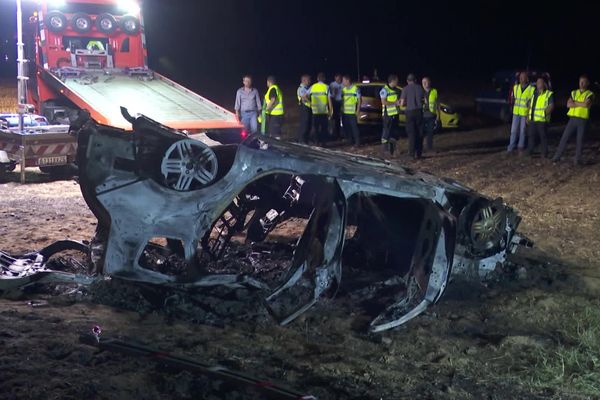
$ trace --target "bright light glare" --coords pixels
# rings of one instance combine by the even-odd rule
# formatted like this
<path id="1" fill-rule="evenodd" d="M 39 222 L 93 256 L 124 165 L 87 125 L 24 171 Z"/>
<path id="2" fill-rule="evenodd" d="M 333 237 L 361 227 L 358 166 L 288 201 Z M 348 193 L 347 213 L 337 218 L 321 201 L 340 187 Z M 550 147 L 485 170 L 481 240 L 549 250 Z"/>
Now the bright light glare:
<path id="1" fill-rule="evenodd" d="M 134 0 L 120 0 L 119 3 L 119 8 L 127 13 L 127 14 L 138 15 L 140 11 L 140 7 L 138 3 Z"/>
<path id="2" fill-rule="evenodd" d="M 59 8 L 65 5 L 67 1 L 63 0 L 50 0 L 48 3 L 51 9 Z"/>

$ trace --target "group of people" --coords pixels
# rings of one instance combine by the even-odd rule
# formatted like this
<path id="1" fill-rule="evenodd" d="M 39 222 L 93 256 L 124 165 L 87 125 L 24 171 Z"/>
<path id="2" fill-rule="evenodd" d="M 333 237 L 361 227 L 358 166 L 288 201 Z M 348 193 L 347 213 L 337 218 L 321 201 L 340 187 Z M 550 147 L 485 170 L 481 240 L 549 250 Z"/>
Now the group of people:
<path id="1" fill-rule="evenodd" d="M 314 141 L 322 147 L 330 139 L 339 139 L 342 134 L 353 146 L 359 146 L 361 141 L 358 124 L 361 100 L 360 90 L 349 75 L 335 74 L 333 81 L 327 85 L 325 73 L 318 73 L 317 82 L 312 83 L 310 74 L 303 74 L 296 93 L 299 110 L 299 125 L 297 135 L 298 142 L 307 144 L 311 139 L 311 132 L 314 132 Z M 409 155 L 417 159 L 421 157 L 423 149 L 423 138 L 427 138 L 427 149 L 433 149 L 433 133 L 439 125 L 440 115 L 437 90 L 431 86 L 431 80 L 427 77 L 423 78 L 421 84 L 417 84 L 414 74 L 408 74 L 407 85 L 400 90 L 398 75 L 390 75 L 386 84 L 379 93 L 382 104 L 382 149 L 385 155 L 393 155 L 399 135 L 399 117 L 402 109 L 406 116 L 406 129 L 409 140 Z M 259 129 L 257 121 L 261 121 L 260 132 L 269 136 L 280 137 L 283 123 L 284 109 L 282 92 L 273 76 L 267 77 L 267 90 L 262 103 L 258 92 L 252 85 L 252 79 L 248 75 L 243 77 L 243 86 L 237 91 L 235 103 L 236 114 L 249 133 L 257 133 Z"/>
<path id="2" fill-rule="evenodd" d="M 325 83 L 325 73 L 318 73 L 316 83 L 311 83 L 311 76 L 307 74 L 301 76 L 301 81 L 296 93 L 299 110 L 299 124 L 297 139 L 299 143 L 308 143 L 314 130 L 314 141 L 322 147 L 330 138 L 339 140 L 341 133 L 355 146 L 361 145 L 358 124 L 361 100 L 360 90 L 349 75 L 335 74 L 334 81 L 329 84 Z M 431 86 L 431 78 L 423 77 L 419 85 L 413 73 L 407 75 L 406 86 L 400 89 L 398 76 L 393 74 L 388 77 L 387 83 L 379 93 L 382 105 L 382 131 L 381 140 L 383 157 L 394 155 L 399 133 L 399 117 L 402 111 L 405 116 L 405 127 L 408 138 L 408 155 L 416 160 L 422 158 L 424 138 L 428 150 L 432 150 L 434 133 L 440 125 L 440 110 L 437 90 Z M 532 155 L 539 141 L 542 157 L 550 158 L 547 137 L 548 127 L 554 107 L 554 95 L 544 77 L 539 77 L 533 86 L 526 72 L 520 72 L 518 81 L 513 88 L 513 114 L 509 144 L 507 150 L 510 155 L 517 149 L 524 152 L 527 141 L 527 152 Z M 283 123 L 284 109 L 282 92 L 273 76 L 267 77 L 267 91 L 262 104 L 258 91 L 252 87 L 251 76 L 243 76 L 243 87 L 237 91 L 235 103 L 236 114 L 249 133 L 259 132 L 258 121 L 261 120 L 260 132 L 269 136 L 280 137 Z M 595 94 L 589 90 L 590 80 L 585 74 L 579 77 L 579 88 L 571 92 L 567 104 L 569 119 L 552 161 L 559 162 L 572 135 L 576 134 L 575 164 L 582 164 L 583 142 Z"/>
<path id="3" fill-rule="evenodd" d="M 322 147 L 330 138 L 339 139 L 343 130 L 344 135 L 356 146 L 360 144 L 360 137 L 357 120 L 360 107 L 360 91 L 348 75 L 335 74 L 334 81 L 329 84 L 325 83 L 325 73 L 318 73 L 316 83 L 311 83 L 311 76 L 307 74 L 302 75 L 300 84 L 297 90 L 297 98 L 299 110 L 299 124 L 297 139 L 300 143 L 309 143 L 313 129 L 315 142 Z M 268 136 L 279 137 L 282 129 L 283 119 L 285 113 L 282 93 L 274 76 L 268 76 L 267 81 L 267 90 L 262 103 L 258 92 L 252 85 L 252 78 L 248 75 L 243 77 L 243 86 L 236 92 L 235 111 L 239 119 L 249 133 L 255 133 L 259 131 L 258 121 L 261 121 L 260 132 Z"/>
<path id="4" fill-rule="evenodd" d="M 534 85 L 530 84 L 529 77 L 526 72 L 520 72 L 519 77 L 519 82 L 514 85 L 512 94 L 513 102 L 513 114 L 509 144 L 507 150 L 510 155 L 517 147 L 519 151 L 525 151 L 525 145 L 527 140 L 527 151 L 530 156 L 534 153 L 538 139 L 541 147 L 541 154 L 545 159 L 550 157 L 547 138 L 547 130 L 555 107 L 553 92 L 548 88 L 548 83 L 544 77 L 539 77 Z M 590 80 L 586 75 L 580 75 L 579 80 L 579 85 L 578 89 L 571 91 L 567 104 L 569 120 L 565 128 L 556 152 L 552 158 L 552 162 L 559 162 L 563 155 L 570 137 L 576 133 L 576 149 L 574 161 L 577 166 L 582 164 L 583 143 L 590 116 L 590 111 L 594 98 L 593 92 L 589 90 Z"/>
<path id="5" fill-rule="evenodd" d="M 394 154 L 398 136 L 399 123 L 398 119 L 402 108 L 405 116 L 405 127 L 408 138 L 408 156 L 418 160 L 422 157 L 423 149 L 423 141 L 426 137 L 427 150 L 433 150 L 433 135 L 440 123 L 440 110 L 437 89 L 433 88 L 429 77 L 422 78 L 421 84 L 418 84 L 415 75 L 411 73 L 407 76 L 406 85 L 400 91 L 398 76 L 393 74 L 388 77 L 387 84 L 381 89 L 380 94 L 382 105 L 382 152 L 384 156 Z"/>

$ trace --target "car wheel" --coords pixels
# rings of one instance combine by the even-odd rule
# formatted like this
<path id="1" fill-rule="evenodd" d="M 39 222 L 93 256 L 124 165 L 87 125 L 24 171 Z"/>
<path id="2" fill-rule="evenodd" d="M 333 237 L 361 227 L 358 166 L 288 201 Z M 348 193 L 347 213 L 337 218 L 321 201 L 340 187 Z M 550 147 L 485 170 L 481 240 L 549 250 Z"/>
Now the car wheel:
<path id="1" fill-rule="evenodd" d="M 117 21 L 111 14 L 105 13 L 98 16 L 95 21 L 96 27 L 98 30 L 106 34 L 112 34 L 117 28 Z"/>
<path id="2" fill-rule="evenodd" d="M 90 31 L 92 27 L 92 21 L 89 15 L 82 13 L 77 13 L 72 16 L 71 23 L 72 29 L 79 33 L 86 33 Z"/>
<path id="3" fill-rule="evenodd" d="M 67 24 L 67 20 L 66 16 L 62 13 L 58 11 L 52 11 L 47 14 L 45 19 L 45 23 L 49 30 L 56 33 L 61 32 L 66 28 Z"/>
<path id="4" fill-rule="evenodd" d="M 121 17 L 120 25 L 122 30 L 129 35 L 134 35 L 138 33 L 140 29 L 140 24 L 139 20 L 135 17 L 130 15 L 127 15 L 122 18 Z"/>

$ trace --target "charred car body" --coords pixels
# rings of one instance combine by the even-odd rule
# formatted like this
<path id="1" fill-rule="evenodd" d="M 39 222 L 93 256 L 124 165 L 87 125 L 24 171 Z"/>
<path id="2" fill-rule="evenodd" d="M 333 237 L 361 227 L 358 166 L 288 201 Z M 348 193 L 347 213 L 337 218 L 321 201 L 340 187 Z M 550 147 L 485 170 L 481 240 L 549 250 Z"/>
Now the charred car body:
<path id="1" fill-rule="evenodd" d="M 262 137 L 252 137 L 239 145 L 208 145 L 142 116 L 132 117 L 123 112 L 133 125 L 133 134 L 89 120 L 81 125 L 78 136 L 78 161 L 82 194 L 100 223 L 94 260 L 97 272 L 126 279 L 159 284 L 193 286 L 245 282 L 265 287 L 261 282 L 229 275 L 197 275 L 198 260 L 218 260 L 237 237 L 249 242 L 261 242 L 286 220 L 303 221 L 284 277 L 264 301 L 269 311 L 281 324 L 290 322 L 322 298 L 334 296 L 341 284 L 344 255 L 350 249 L 363 260 L 376 260 L 365 264 L 387 268 L 404 283 L 404 289 L 371 324 L 370 329 L 375 332 L 393 328 L 411 319 L 439 300 L 452 273 L 484 277 L 506 260 L 507 253 L 514 252 L 522 239 L 516 232 L 520 218 L 500 200 L 491 200 L 453 181 L 418 172 L 380 160 L 313 148 Z M 149 245 L 180 254 L 190 269 L 179 275 L 161 273 L 144 266 L 144 255 Z M 152 243 L 156 237 L 164 240 L 162 247 Z"/>

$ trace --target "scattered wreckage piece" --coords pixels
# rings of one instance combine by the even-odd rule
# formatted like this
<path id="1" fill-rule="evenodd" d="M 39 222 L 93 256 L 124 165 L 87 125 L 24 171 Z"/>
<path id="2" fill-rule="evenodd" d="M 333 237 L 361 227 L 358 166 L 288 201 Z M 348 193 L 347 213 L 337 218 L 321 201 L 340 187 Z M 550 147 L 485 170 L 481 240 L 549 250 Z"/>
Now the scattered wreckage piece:
<path id="1" fill-rule="evenodd" d="M 89 254 L 89 246 L 81 242 L 70 240 L 63 240 L 54 243 L 38 251 L 16 257 L 0 252 L 0 294 L 6 291 L 24 287 L 30 284 L 39 283 L 66 283 L 91 284 L 95 279 L 90 276 L 54 270 L 47 268 L 46 263 L 53 256 L 59 253 L 70 250 L 80 252 L 84 254 Z"/>
<path id="2" fill-rule="evenodd" d="M 220 366 L 205 364 L 192 359 L 179 356 L 118 339 L 101 337 L 101 328 L 95 326 L 91 333 L 80 335 L 79 341 L 84 344 L 96 347 L 101 351 L 112 351 L 127 355 L 146 358 L 176 370 L 185 371 L 203 375 L 211 379 L 220 380 L 231 386 L 247 388 L 258 394 L 263 398 L 277 400 L 318 400 L 313 396 L 300 393 L 269 380 L 259 379 L 255 377 Z"/>
<path id="3" fill-rule="evenodd" d="M 159 284 L 192 284 L 202 275 L 200 258 L 219 259 L 234 237 L 242 236 L 246 242 L 261 242 L 282 222 L 296 217 L 306 222 L 292 255 L 286 279 L 265 300 L 269 311 L 282 325 L 291 322 L 322 298 L 334 296 L 341 283 L 343 253 L 350 246 L 395 272 L 406 284 L 406 288 L 371 324 L 371 331 L 378 332 L 398 326 L 420 314 L 441 298 L 452 271 L 480 278 L 488 275 L 524 240 L 515 232 L 521 218 L 500 200 L 491 200 L 451 180 L 416 171 L 381 160 L 304 146 L 264 137 L 251 137 L 239 145 L 206 144 L 143 116 L 132 117 L 123 109 L 123 116 L 132 123 L 133 133 L 99 124 L 90 119 L 80 118 L 78 136 L 78 165 L 83 196 L 99 223 L 98 237 L 102 250 L 96 260 L 98 272 L 131 280 Z M 143 266 L 143 254 L 156 237 L 163 241 L 165 249 L 180 254 L 190 267 L 180 275 L 161 273 Z"/>

